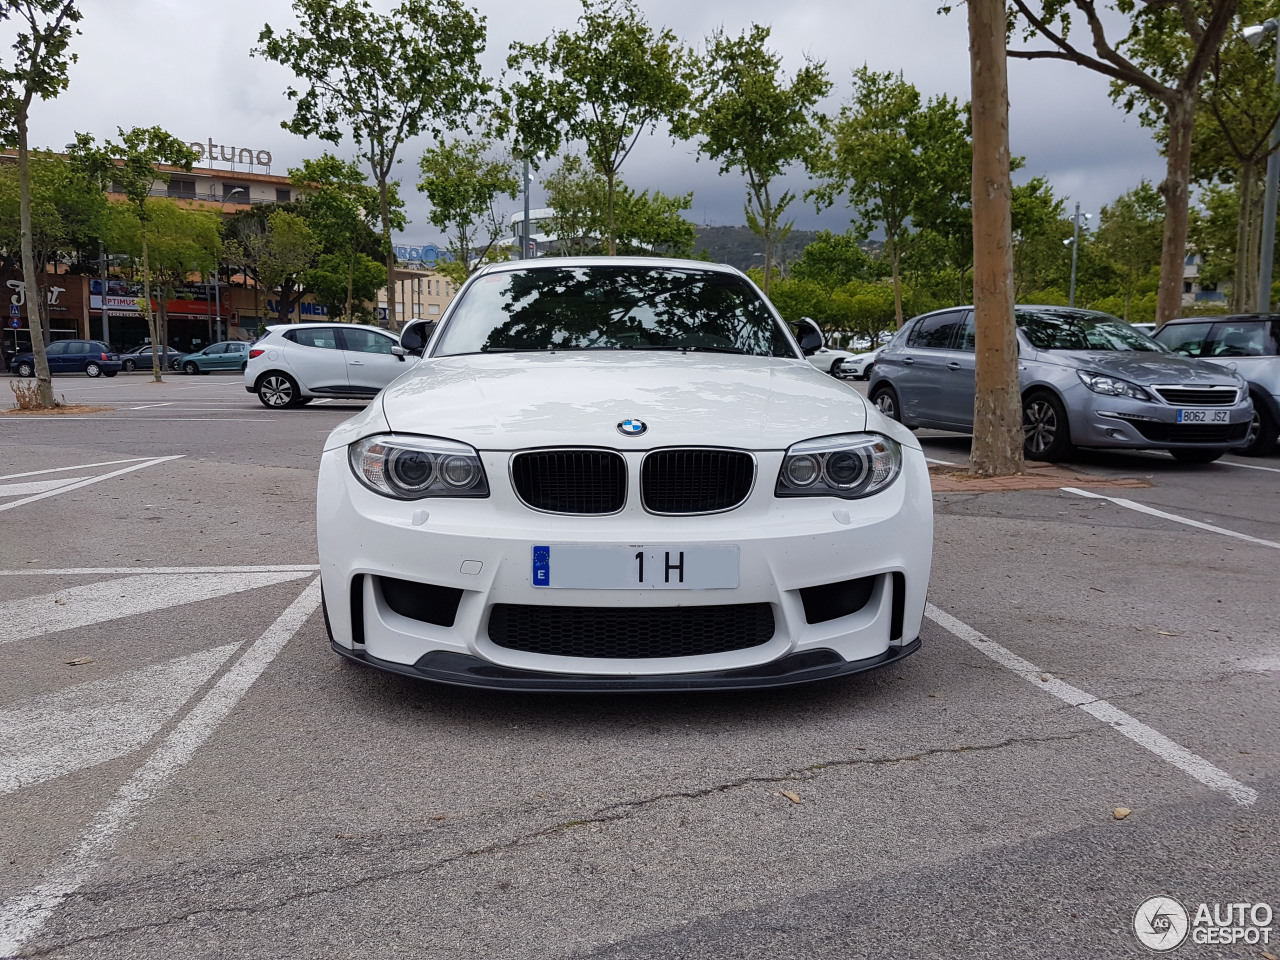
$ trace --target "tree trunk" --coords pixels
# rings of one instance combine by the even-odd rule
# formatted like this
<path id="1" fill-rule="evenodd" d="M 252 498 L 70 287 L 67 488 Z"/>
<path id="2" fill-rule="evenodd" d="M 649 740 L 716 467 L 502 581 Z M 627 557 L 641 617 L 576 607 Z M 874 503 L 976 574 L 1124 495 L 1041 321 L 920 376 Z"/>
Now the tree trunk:
<path id="1" fill-rule="evenodd" d="M 1237 182 L 1238 204 L 1238 219 L 1236 245 L 1233 272 L 1232 292 L 1229 303 L 1229 309 L 1233 312 L 1251 312 L 1252 296 L 1245 284 L 1248 272 L 1248 256 L 1250 241 L 1254 164 L 1252 160 L 1246 160 L 1242 162 Z"/>
<path id="2" fill-rule="evenodd" d="M 1252 207 L 1250 213 L 1250 224 L 1248 244 L 1246 280 L 1247 300 L 1252 311 L 1257 311 L 1259 307 L 1256 296 L 1260 266 L 1260 258 L 1263 212 L 1265 208 L 1265 189 L 1260 189 L 1261 185 L 1256 175 L 1252 190 Z"/>
<path id="3" fill-rule="evenodd" d="M 18 160 L 20 187 L 20 246 L 27 305 L 28 323 L 37 382 L 38 402 L 43 409 L 55 406 L 50 373 L 45 349 L 46 343 L 42 329 L 40 304 L 41 296 L 33 249 L 27 120 L 25 110 L 16 117 L 18 136 Z"/>
<path id="4" fill-rule="evenodd" d="M 902 302 L 899 263 L 899 256 L 896 241 L 892 238 L 887 238 L 887 244 L 890 256 L 895 310 L 896 327 L 900 329 L 905 323 Z"/>
<path id="5" fill-rule="evenodd" d="M 386 177 L 380 174 L 378 180 L 380 215 L 382 226 L 382 234 L 385 246 L 387 276 L 386 281 L 388 321 L 388 330 L 399 331 L 399 322 L 397 310 L 395 279 L 395 270 L 396 262 L 394 248 L 392 244 L 388 191 Z"/>
<path id="6" fill-rule="evenodd" d="M 157 321 L 151 305 L 151 275 L 149 267 L 149 256 L 146 231 L 144 222 L 141 237 L 142 258 L 144 291 L 143 296 L 143 305 L 152 341 L 153 373 L 153 382 L 162 382 L 162 376 L 158 342 L 160 334 Z"/>
<path id="7" fill-rule="evenodd" d="M 1004 0 L 969 0 L 972 118 L 972 207 L 974 244 L 975 394 L 971 473 L 983 476 L 1005 476 L 1023 472 L 1023 431 L 1012 279 L 1011 192 L 1006 48 L 1006 12 Z"/>
<path id="8" fill-rule="evenodd" d="M 1196 97 L 1194 93 L 1179 92 L 1173 102 L 1167 104 L 1168 126 L 1166 176 L 1159 189 L 1165 201 L 1165 217 L 1156 321 L 1159 326 L 1181 315 L 1188 222 L 1188 197 L 1192 143 Z"/>
<path id="9" fill-rule="evenodd" d="M 349 258 L 349 270 L 343 321 L 348 323 L 352 322 L 352 310 L 354 267 L 355 253 L 353 249 Z"/>
<path id="10" fill-rule="evenodd" d="M 616 256 L 615 217 L 615 193 L 616 171 L 610 169 L 606 176 L 607 184 L 607 229 L 606 248 L 609 256 Z"/>
<path id="11" fill-rule="evenodd" d="M 773 260 L 773 232 L 768 217 L 768 211 L 762 211 L 762 221 L 764 236 L 765 255 L 764 257 L 765 263 L 763 292 L 767 298 L 770 292 L 771 271 Z"/>

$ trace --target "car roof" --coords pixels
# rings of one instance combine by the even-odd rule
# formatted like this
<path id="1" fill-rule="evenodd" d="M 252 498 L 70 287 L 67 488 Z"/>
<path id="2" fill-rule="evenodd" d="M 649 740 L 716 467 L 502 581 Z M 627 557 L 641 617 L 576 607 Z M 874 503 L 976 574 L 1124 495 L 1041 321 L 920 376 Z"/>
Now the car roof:
<path id="1" fill-rule="evenodd" d="M 1280 320 L 1280 314 L 1229 314 L 1227 315 L 1212 315 L 1175 318 L 1167 321 L 1165 325 L 1178 324 L 1193 322 L 1263 322 Z"/>
<path id="2" fill-rule="evenodd" d="M 653 269 L 694 269 L 704 271 L 724 273 L 742 276 L 741 271 L 730 265 L 706 261 L 664 257 L 624 256 L 586 256 L 582 257 L 539 257 L 529 261 L 522 260 L 506 261 L 490 264 L 477 271 L 476 276 L 527 269 L 543 269 L 552 268 L 614 266 L 645 267 Z"/>
<path id="3" fill-rule="evenodd" d="M 391 335 L 390 331 L 384 328 L 371 325 L 348 323 L 337 321 L 329 321 L 325 322 L 311 322 L 267 325 L 268 332 L 274 332 L 292 329 L 336 328 L 353 329 L 364 329 Z"/>

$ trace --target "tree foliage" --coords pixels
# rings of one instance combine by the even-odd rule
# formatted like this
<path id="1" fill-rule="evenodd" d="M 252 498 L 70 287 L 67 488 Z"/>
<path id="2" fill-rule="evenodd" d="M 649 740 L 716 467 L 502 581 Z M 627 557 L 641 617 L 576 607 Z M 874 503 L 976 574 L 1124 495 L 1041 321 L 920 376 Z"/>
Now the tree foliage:
<path id="1" fill-rule="evenodd" d="M 670 29 L 654 30 L 632 0 L 583 0 L 576 31 L 558 30 L 539 44 L 512 43 L 507 67 L 519 75 L 504 94 L 520 149 L 531 155 L 555 155 L 566 141 L 581 143 L 590 166 L 605 179 L 606 189 L 605 250 L 616 254 L 616 194 L 621 168 L 641 135 L 663 120 L 678 127 L 690 100 L 690 57 Z"/>
<path id="2" fill-rule="evenodd" d="M 366 0 L 293 0 L 298 29 L 281 32 L 266 24 L 254 53 L 289 67 L 301 82 L 300 87 L 289 87 L 285 93 L 294 104 L 294 117 L 281 125 L 292 133 L 338 143 L 349 133 L 369 168 L 379 195 L 379 206 L 388 276 L 396 269 L 391 237 L 395 224 L 391 203 L 392 179 L 398 153 L 405 141 L 426 132 L 438 137 L 464 123 L 491 88 L 481 75 L 478 58 L 485 44 L 485 19 L 459 0 L 403 0 L 386 15 L 379 15 Z M 397 318 L 394 284 L 388 285 L 388 317 Z"/>
<path id="3" fill-rule="evenodd" d="M 431 203 L 430 222 L 445 233 L 452 258 L 460 267 L 460 279 L 465 280 L 481 262 L 487 262 L 490 252 L 506 232 L 503 213 L 498 206 L 499 198 L 516 199 L 521 182 L 510 154 L 496 153 L 494 144 L 481 138 L 442 143 L 425 151 L 419 162 L 421 177 L 417 187 Z"/>
<path id="4" fill-rule="evenodd" d="M 788 189 L 775 196 L 772 183 L 793 164 L 809 156 L 820 142 L 820 133 L 815 123 L 814 107 L 831 89 L 824 64 L 807 60 L 789 82 L 782 73 L 781 56 L 766 48 L 770 28 L 754 24 L 750 30 L 735 38 L 720 30 L 709 37 L 687 130 L 700 138 L 700 151 L 720 164 L 720 173 L 739 172 L 747 181 L 746 221 L 764 241 L 764 293 L 769 294 L 775 244 L 780 232 L 788 232 L 793 222 L 782 223 L 781 218 L 795 197 Z"/>

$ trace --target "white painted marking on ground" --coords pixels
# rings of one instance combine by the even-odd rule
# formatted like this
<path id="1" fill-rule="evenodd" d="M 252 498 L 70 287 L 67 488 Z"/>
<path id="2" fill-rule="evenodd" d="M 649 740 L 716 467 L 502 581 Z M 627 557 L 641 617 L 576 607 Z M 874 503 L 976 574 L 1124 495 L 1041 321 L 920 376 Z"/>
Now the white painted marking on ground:
<path id="1" fill-rule="evenodd" d="M 46 422 L 53 421 L 67 422 L 76 420 L 107 421 L 142 421 L 165 422 L 203 422 L 240 423 L 273 422 L 273 418 L 208 418 L 180 417 L 123 417 L 100 415 L 89 415 L 83 418 L 64 416 L 30 416 L 19 418 L 7 418 L 0 422 L 11 423 L 34 421 Z"/>
<path id="2" fill-rule="evenodd" d="M 1072 487 L 1061 487 L 1063 491 L 1086 498 L 1106 500 L 1114 504 L 1131 510 L 1244 541 L 1280 550 L 1280 542 L 1271 541 L 1167 512 L 1127 499 L 1111 497 Z"/>
<path id="3" fill-rule="evenodd" d="M 1249 807 L 1258 800 L 1258 792 L 1241 783 L 1208 761 L 1191 752 L 1109 703 L 1047 674 L 1039 667 L 1020 657 L 980 632 L 929 603 L 926 607 L 926 616 L 940 627 L 969 644 L 997 663 L 1044 691 L 1100 720 L 1152 753 L 1181 770 L 1211 789 L 1225 793 L 1238 804 Z M 1041 675 L 1050 677 L 1042 681 Z"/>
<path id="4" fill-rule="evenodd" d="M 1246 661 L 1243 665 L 1246 670 L 1256 672 L 1267 672 L 1280 671 L 1280 655 L 1260 658 L 1250 661 Z"/>
<path id="5" fill-rule="evenodd" d="M 11 570 L 0 570 L 0 576 L 78 576 L 136 574 L 158 575 L 295 572 L 302 573 L 316 572 L 319 568 L 314 565 L 255 565 L 231 566 L 139 567 L 56 568 L 52 569 L 36 567 Z"/>
<path id="6" fill-rule="evenodd" d="M 167 402 L 152 403 L 130 408 L 133 410 L 141 410 L 170 406 L 177 401 L 169 401 Z"/>
<path id="7" fill-rule="evenodd" d="M 937 459 L 926 456 L 926 462 L 934 464 L 956 466 L 961 466 L 964 464 L 955 463 L 955 462 Z"/>
<path id="8" fill-rule="evenodd" d="M 67 471 L 72 470 L 78 470 L 129 463 L 134 463 L 154 459 L 150 457 L 138 457 L 109 461 L 75 465 L 63 467 L 44 469 L 13 474 L 0 477 L 0 481 Z"/>
<path id="9" fill-rule="evenodd" d="M 0 602 L 0 644 L 17 641 L 157 610 L 215 598 L 305 577 L 309 572 L 241 573 L 217 576 L 202 574 L 177 575 L 158 579 L 150 575 L 132 576 L 69 588 L 53 593 Z"/>
<path id="10" fill-rule="evenodd" d="M 77 483 L 88 478 L 80 477 L 70 477 L 51 480 L 31 481 L 22 483 L 0 484 L 0 497 L 26 496 L 32 494 L 58 489 L 73 483 Z"/>
<path id="11" fill-rule="evenodd" d="M 1280 468 L 1269 467 L 1253 464 L 1248 464 L 1224 460 L 1215 461 L 1219 465 L 1249 469 L 1276 473 L 1280 473 Z"/>
<path id="12" fill-rule="evenodd" d="M 115 759 L 144 746 L 226 661 L 242 644 L 238 642 L 108 677 L 84 683 L 0 711 L 0 795 L 50 780 Z"/>
<path id="13" fill-rule="evenodd" d="M 186 455 L 174 455 L 149 460 L 126 467 L 106 474 L 69 484 L 58 489 L 37 494 L 12 502 L 0 505 L 1 512 L 64 493 L 148 467 L 182 458 Z"/>
<path id="14" fill-rule="evenodd" d="M 105 856 L 111 852 L 120 836 L 132 827 L 148 803 L 160 794 L 240 701 L 246 692 L 320 605 L 320 581 L 317 577 L 166 737 L 146 761 L 118 790 L 109 805 L 101 811 L 82 837 L 77 847 L 62 860 L 52 877 L 29 892 L 10 899 L 0 907 L 0 956 L 17 955 L 37 933 L 60 905 L 94 875 Z"/>

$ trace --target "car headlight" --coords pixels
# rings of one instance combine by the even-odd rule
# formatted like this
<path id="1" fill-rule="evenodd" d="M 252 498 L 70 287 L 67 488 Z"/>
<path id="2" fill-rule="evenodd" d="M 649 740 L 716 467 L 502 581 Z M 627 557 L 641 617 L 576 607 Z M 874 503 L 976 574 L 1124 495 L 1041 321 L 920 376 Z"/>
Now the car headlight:
<path id="1" fill-rule="evenodd" d="M 1120 379 L 1105 375 L 1089 373 L 1084 371 L 1077 371 L 1079 379 L 1087 388 L 1096 393 L 1111 396 L 1119 396 L 1148 401 L 1152 399 L 1147 391 L 1136 385 Z"/>
<path id="2" fill-rule="evenodd" d="M 349 448 L 349 460 L 353 473 L 362 484 L 379 494 L 401 500 L 415 500 L 430 497 L 488 497 L 489 491 L 482 464 L 476 451 L 466 444 L 435 438 L 385 434 L 368 437 L 351 444 Z"/>
<path id="3" fill-rule="evenodd" d="M 775 497 L 833 496 L 848 499 L 862 498 L 876 493 L 891 485 L 901 471 L 902 457 L 900 444 L 888 437 L 874 434 L 846 434 L 804 441 L 791 446 L 784 457 L 775 488 Z"/>

